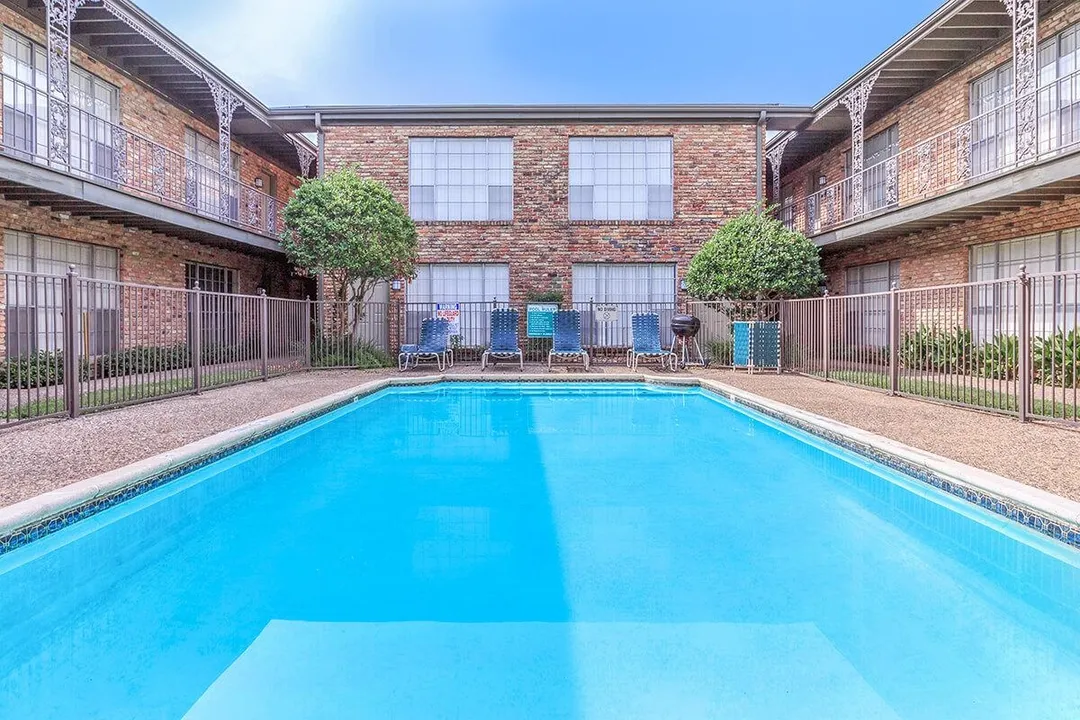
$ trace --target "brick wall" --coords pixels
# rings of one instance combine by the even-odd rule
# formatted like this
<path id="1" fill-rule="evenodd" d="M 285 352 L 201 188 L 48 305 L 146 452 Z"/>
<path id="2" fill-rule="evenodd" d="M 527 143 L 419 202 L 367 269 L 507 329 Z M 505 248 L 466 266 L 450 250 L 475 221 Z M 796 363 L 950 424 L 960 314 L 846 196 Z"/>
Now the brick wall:
<path id="1" fill-rule="evenodd" d="M 408 141 L 410 137 L 512 137 L 514 146 L 513 221 L 505 223 L 460 222 L 419 224 L 421 262 L 509 262 L 511 302 L 520 303 L 531 293 L 560 289 L 569 301 L 572 264 L 580 262 L 675 262 L 679 279 L 684 276 L 691 257 L 723 222 L 755 205 L 755 124 L 603 125 L 413 126 L 373 126 L 331 127 L 326 129 L 326 157 L 329 170 L 347 165 L 357 167 L 361 175 L 384 182 L 402 203 L 408 205 Z M 611 222 L 607 221 L 571 222 L 569 216 L 568 140 L 572 136 L 668 136 L 673 138 L 673 221 Z"/>
<path id="2" fill-rule="evenodd" d="M 119 252 L 120 279 L 125 282 L 178 287 L 185 287 L 185 262 L 197 262 L 226 267 L 235 270 L 239 292 L 251 294 L 264 287 L 270 295 L 298 297 L 303 295 L 304 283 L 294 276 L 284 259 L 250 254 L 242 251 L 215 247 L 178 238 L 79 217 L 62 218 L 41 207 L 30 207 L 22 203 L 0 200 L 0 228 L 117 248 Z M 3 256 L 4 238 L 0 231 L 0 260 Z"/>

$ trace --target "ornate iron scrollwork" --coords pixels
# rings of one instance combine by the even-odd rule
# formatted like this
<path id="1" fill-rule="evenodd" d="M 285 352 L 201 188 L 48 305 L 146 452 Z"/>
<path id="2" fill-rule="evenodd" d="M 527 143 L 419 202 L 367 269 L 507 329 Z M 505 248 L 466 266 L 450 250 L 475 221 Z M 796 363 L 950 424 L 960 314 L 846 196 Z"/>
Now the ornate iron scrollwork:
<path id="1" fill-rule="evenodd" d="M 768 161 L 772 168 L 773 203 L 781 203 L 781 178 L 780 171 L 783 155 L 789 142 L 795 137 L 795 133 L 791 133 L 781 138 L 777 143 L 766 155 Z"/>
<path id="2" fill-rule="evenodd" d="M 852 130 L 851 161 L 852 167 L 852 217 L 862 216 L 864 210 L 863 182 L 864 158 L 863 149 L 865 112 L 873 87 L 880 73 L 876 72 L 866 78 L 838 99 L 839 104 L 843 105 L 848 109 L 851 120 Z"/>
<path id="3" fill-rule="evenodd" d="M 1016 160 L 1019 165 L 1036 159 L 1038 153 L 1037 90 L 1037 0 L 1002 0 L 1013 22 L 1014 91 L 1016 138 Z"/>

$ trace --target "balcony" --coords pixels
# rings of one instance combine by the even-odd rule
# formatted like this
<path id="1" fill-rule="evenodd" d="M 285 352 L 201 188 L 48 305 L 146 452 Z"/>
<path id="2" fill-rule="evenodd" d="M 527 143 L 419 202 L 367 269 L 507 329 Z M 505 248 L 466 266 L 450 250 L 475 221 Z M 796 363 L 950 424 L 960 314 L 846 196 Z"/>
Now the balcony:
<path id="1" fill-rule="evenodd" d="M 209 166 L 185 156 L 119 124 L 107 121 L 70 105 L 68 162 L 49 159 L 46 91 L 5 75 L 3 79 L 4 109 L 0 164 L 0 190 L 6 198 L 78 214 L 204 241 L 210 238 L 277 251 L 282 224 L 278 200 Z"/>
<path id="2" fill-rule="evenodd" d="M 906 146 L 902 135 L 899 153 L 839 182 L 781 206 L 780 217 L 787 226 L 814 238 L 819 245 L 866 240 L 881 236 L 908 233 L 1014 210 L 1080 192 L 1080 183 L 1071 179 L 1080 173 L 1080 158 L 1070 157 L 1080 149 L 1080 71 L 1038 87 L 1036 94 L 1036 150 L 1034 157 L 1018 158 L 1015 99 L 932 137 Z"/>

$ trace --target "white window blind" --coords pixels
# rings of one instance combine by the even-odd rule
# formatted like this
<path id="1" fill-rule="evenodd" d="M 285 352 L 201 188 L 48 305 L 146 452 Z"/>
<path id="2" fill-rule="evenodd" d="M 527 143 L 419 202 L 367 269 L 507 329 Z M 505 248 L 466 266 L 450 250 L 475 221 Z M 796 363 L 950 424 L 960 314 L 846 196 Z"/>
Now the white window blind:
<path id="1" fill-rule="evenodd" d="M 412 138 L 409 144 L 410 214 L 414 220 L 429 221 L 507 221 L 512 219 L 512 195 L 513 158 L 512 141 L 508 138 Z"/>
<path id="2" fill-rule="evenodd" d="M 673 178 L 672 138 L 571 138 L 569 145 L 569 178 L 570 182 L 569 213 L 571 220 L 670 220 L 673 216 Z"/>

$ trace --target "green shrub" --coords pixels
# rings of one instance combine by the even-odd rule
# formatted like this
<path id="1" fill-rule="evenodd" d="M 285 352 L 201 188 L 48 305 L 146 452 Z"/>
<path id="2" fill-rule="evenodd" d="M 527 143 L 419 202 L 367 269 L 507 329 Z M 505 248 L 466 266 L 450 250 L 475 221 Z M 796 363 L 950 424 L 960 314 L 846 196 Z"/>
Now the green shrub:
<path id="1" fill-rule="evenodd" d="M 64 379 L 63 353 L 59 351 L 42 351 L 32 354 L 6 358 L 0 362 L 0 387 L 9 389 L 42 387 L 60 384 Z"/>
<path id="2" fill-rule="evenodd" d="M 368 341 L 356 341 L 349 337 L 324 336 L 313 342 L 311 357 L 312 367 L 354 367 L 364 369 L 372 369 L 390 367 L 395 364 L 394 360 L 389 354 Z"/>
<path id="3" fill-rule="evenodd" d="M 261 347 L 257 337 L 253 336 L 238 343 L 229 344 L 219 343 L 208 343 L 201 348 L 202 365 L 214 365 L 226 363 L 254 360 L 261 357 Z"/>
<path id="4" fill-rule="evenodd" d="M 950 330 L 942 330 L 935 327 L 921 326 L 912 332 L 905 333 L 900 348 L 900 357 L 904 367 L 914 370 L 945 372 L 964 372 L 970 369 L 974 351 L 973 341 L 971 331 L 965 328 L 955 327 Z"/>
<path id="5" fill-rule="evenodd" d="M 716 364 L 729 364 L 733 362 L 733 340 L 730 338 L 714 338 L 706 341 L 706 355 L 709 360 Z"/>
<path id="6" fill-rule="evenodd" d="M 1032 370 L 1036 379 L 1044 384 L 1070 388 L 1076 387 L 1080 370 L 1080 330 L 1074 329 L 1067 332 L 1063 331 L 1047 337 L 1034 339 L 1032 349 Z"/>
<path id="7" fill-rule="evenodd" d="M 825 277 L 820 267 L 819 251 L 814 243 L 798 232 L 788 229 L 769 212 L 752 211 L 741 214 L 723 224 L 690 261 L 686 278 L 687 289 L 692 297 L 702 300 L 738 300 L 747 301 L 818 296 Z"/>
<path id="8" fill-rule="evenodd" d="M 983 344 L 979 353 L 980 373 L 986 378 L 1002 380 L 1014 380 L 1018 372 L 1019 360 L 1019 347 L 1017 335 L 997 335 L 993 340 Z"/>
<path id="9" fill-rule="evenodd" d="M 170 346 L 137 346 L 90 358 L 82 358 L 80 365 L 80 380 L 114 377 L 190 367 L 190 355 L 186 344 L 178 343 Z"/>

